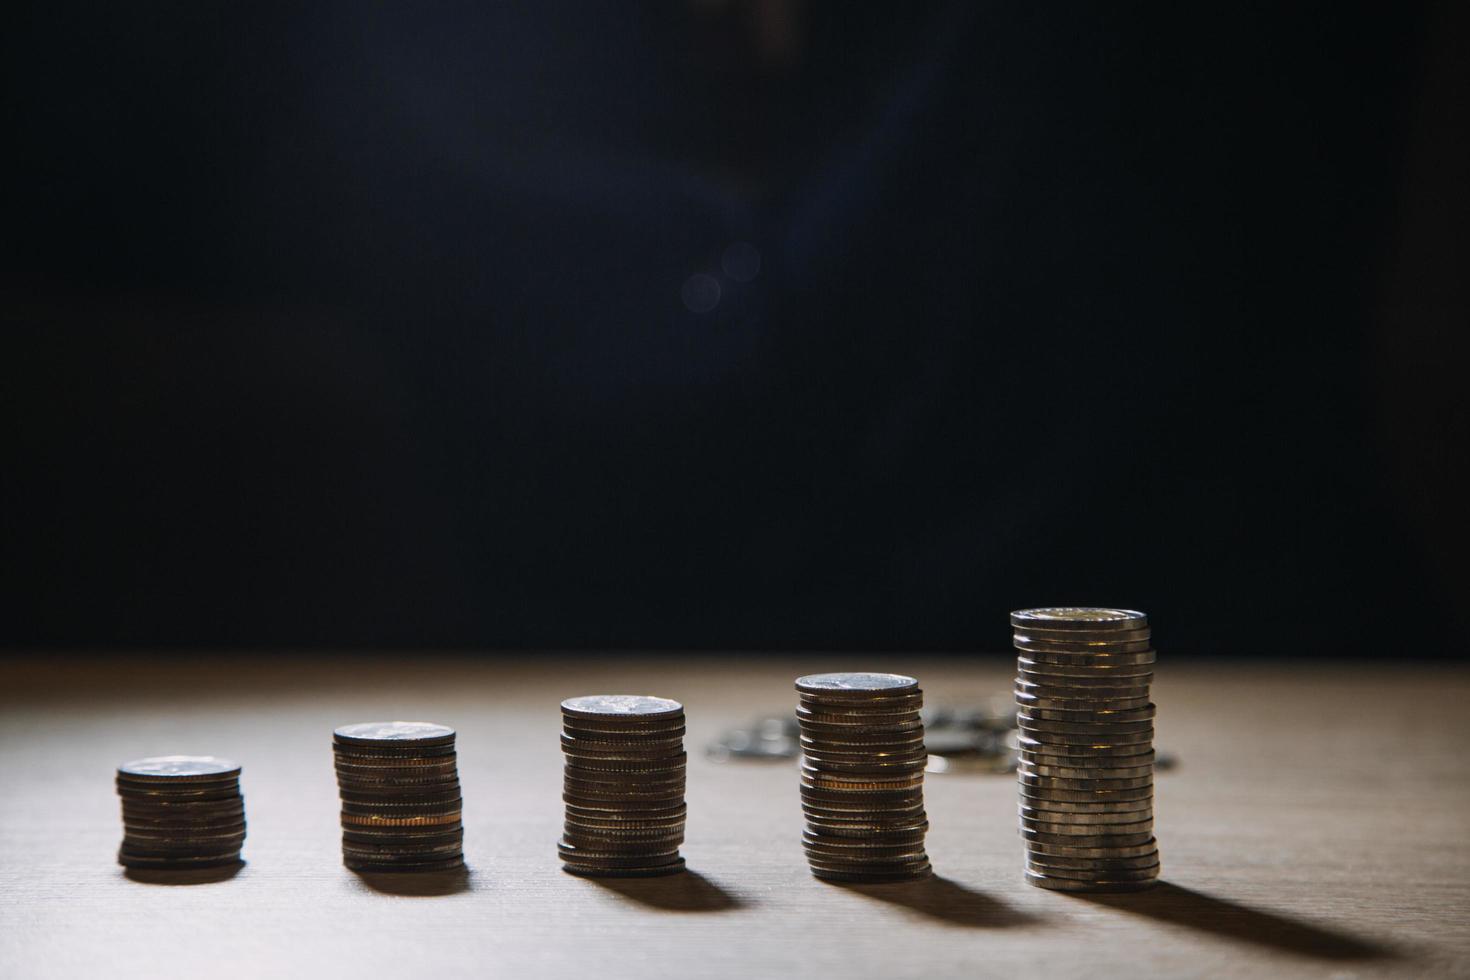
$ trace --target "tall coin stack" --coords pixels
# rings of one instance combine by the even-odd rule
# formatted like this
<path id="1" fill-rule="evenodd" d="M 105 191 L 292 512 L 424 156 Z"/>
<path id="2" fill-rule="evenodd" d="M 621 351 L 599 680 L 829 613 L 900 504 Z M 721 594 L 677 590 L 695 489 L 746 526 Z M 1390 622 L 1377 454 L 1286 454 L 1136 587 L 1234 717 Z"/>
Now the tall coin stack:
<path id="1" fill-rule="evenodd" d="M 1155 659 L 1146 615 L 1135 611 L 1098 608 L 1047 608 L 1011 612 L 1014 646 L 1019 650 L 1016 688 L 1020 742 L 1020 832 L 1025 841 L 1028 881 L 1042 888 L 1070 891 L 1131 891 L 1151 887 L 1160 872 L 1159 851 L 1153 833 L 1153 705 L 1148 697 Z"/>
<path id="2" fill-rule="evenodd" d="M 117 768 L 116 784 L 121 801 L 124 836 L 118 862 L 131 869 L 182 869 L 216 867 L 238 863 L 246 832 L 243 800 L 239 786 L 240 766 L 231 761 L 210 756 L 171 755 L 134 760 Z"/>
<path id="3" fill-rule="evenodd" d="M 683 745 L 685 722 L 683 705 L 671 699 L 637 695 L 591 695 L 562 701 L 565 823 L 557 851 L 567 873 L 597 877 L 647 877 L 681 872 L 686 864 L 678 852 L 683 841 L 686 817 L 685 780 L 687 757 Z"/>
<path id="4" fill-rule="evenodd" d="M 341 804 L 343 863 L 354 872 L 396 871 L 431 872 L 457 869 L 463 865 L 462 803 L 453 728 L 426 722 L 395 721 L 354 724 L 335 729 L 333 749 Z"/>
<path id="5" fill-rule="evenodd" d="M 794 682 L 799 695 L 798 717 L 802 745 L 801 796 L 806 825 L 802 841 L 813 875 L 832 881 L 883 882 L 922 878 L 932 873 L 924 845 L 928 824 L 923 802 L 923 774 L 927 758 L 920 714 L 924 698 L 914 677 L 882 673 L 828 673 L 800 677 Z"/>

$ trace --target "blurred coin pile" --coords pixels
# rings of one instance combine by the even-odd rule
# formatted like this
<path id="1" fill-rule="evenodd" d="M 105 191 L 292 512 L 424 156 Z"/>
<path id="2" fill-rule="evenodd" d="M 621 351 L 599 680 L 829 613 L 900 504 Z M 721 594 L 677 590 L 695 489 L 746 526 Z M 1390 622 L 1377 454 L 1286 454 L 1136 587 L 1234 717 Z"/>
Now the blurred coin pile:
<path id="1" fill-rule="evenodd" d="M 439 871 L 457 869 L 463 864 L 462 802 L 453 729 L 435 723 L 395 721 L 354 724 L 335 729 L 333 748 L 341 805 L 343 863 L 353 871 Z"/>
<path id="2" fill-rule="evenodd" d="M 565 824 L 557 849 L 565 870 L 574 874 L 604 877 L 644 877 L 682 872 L 685 860 L 678 853 L 684 837 L 687 808 L 684 797 L 687 756 L 684 750 L 685 718 L 682 704 L 671 699 L 637 695 L 591 695 L 562 701 L 563 729 Z"/>
<path id="3" fill-rule="evenodd" d="M 1146 615 L 1128 610 L 1089 608 L 1048 608 L 1012 612 L 1013 642 L 1019 653 L 1015 693 L 1019 734 L 1020 832 L 1025 841 L 1028 881 L 1043 888 L 1073 891 L 1126 891 L 1150 887 L 1159 874 L 1159 853 L 1153 833 L 1153 705 L 1148 697 L 1155 659 Z"/>
<path id="4" fill-rule="evenodd" d="M 116 784 L 121 801 L 124 836 L 118 862 L 129 868 L 181 869 L 215 867 L 238 863 L 246 832 L 243 800 L 239 786 L 240 766 L 231 761 L 210 756 L 169 755 L 135 760 L 117 768 Z"/>
<path id="5" fill-rule="evenodd" d="M 924 877 L 932 871 L 923 845 L 928 825 L 923 802 L 923 776 L 927 757 L 920 711 L 924 698 L 914 677 L 881 673 L 829 673 L 800 677 L 794 682 L 800 698 L 797 714 L 801 732 L 801 799 L 806 821 L 803 842 L 812 873 L 819 878 L 838 881 L 894 881 Z"/>

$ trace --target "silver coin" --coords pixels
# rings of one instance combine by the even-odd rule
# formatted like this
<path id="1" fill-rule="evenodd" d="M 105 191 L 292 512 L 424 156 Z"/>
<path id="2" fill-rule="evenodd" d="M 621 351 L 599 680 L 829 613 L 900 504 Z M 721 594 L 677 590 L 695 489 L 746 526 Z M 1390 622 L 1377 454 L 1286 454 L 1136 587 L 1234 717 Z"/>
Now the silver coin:
<path id="1" fill-rule="evenodd" d="M 1148 619 L 1144 613 L 1132 610 L 1103 607 L 1044 607 L 1032 609 L 1017 610 L 1010 613 L 1010 621 L 1013 627 L 1026 628 L 1103 630 L 1108 629 L 1139 629 L 1148 627 Z"/>
<path id="2" fill-rule="evenodd" d="M 1037 802 L 1027 805 L 1049 805 L 1055 803 L 1088 803 L 1099 804 L 1121 802 L 1133 802 L 1153 799 L 1153 786 L 1130 790 L 1098 791 L 1082 791 L 1030 786 L 1022 783 L 1019 788 L 1019 794 L 1023 801 L 1031 800 Z"/>
<path id="3" fill-rule="evenodd" d="M 1062 641 L 1031 639 L 1017 634 L 1013 639 L 1013 646 L 1032 658 L 1036 653 L 1059 654 L 1075 654 L 1093 656 L 1113 656 L 1151 652 L 1151 641 L 1146 638 L 1139 639 L 1131 638 L 1109 642 L 1099 641 Z"/>
<path id="4" fill-rule="evenodd" d="M 192 856 L 170 856 L 136 855 L 120 849 L 118 861 L 121 865 L 133 869 L 199 869 L 240 863 L 240 852 L 237 850 L 216 854 Z"/>
<path id="5" fill-rule="evenodd" d="M 1077 687 L 1029 681 L 1018 677 L 1013 688 L 1015 695 L 1039 699 L 1049 699 L 1072 704 L 1082 705 L 1094 702 L 1109 704 L 1114 702 L 1135 701 L 1147 703 L 1151 686 L 1146 684 L 1132 687 L 1109 687 L 1103 686 Z"/>
<path id="6" fill-rule="evenodd" d="M 1017 696 L 1041 699 L 1050 699 L 1065 702 L 1061 707 L 1084 707 L 1093 703 L 1099 703 L 1105 706 L 1114 702 L 1140 701 L 1146 705 L 1151 685 L 1146 684 L 1129 687 L 1111 687 L 1105 686 L 1073 687 L 1062 684 L 1036 682 L 1017 677 L 1012 690 Z"/>
<path id="7" fill-rule="evenodd" d="M 1048 855 L 1027 855 L 1027 865 L 1047 873 L 1086 875 L 1093 878 L 1106 876 L 1107 871 L 1159 873 L 1160 853 L 1156 850 L 1151 853 L 1131 858 L 1072 858 Z"/>
<path id="8" fill-rule="evenodd" d="M 1040 711 L 1095 713 L 1100 711 L 1111 713 L 1126 710 L 1146 708 L 1150 706 L 1151 702 L 1147 693 L 1134 698 L 1094 699 L 1067 699 L 1044 696 L 1017 690 L 1014 696 L 1018 707 L 1035 716 L 1039 716 Z"/>
<path id="9" fill-rule="evenodd" d="M 120 778 L 143 782 L 187 782 L 191 780 L 218 780 L 239 775 L 241 768 L 239 764 L 230 760 L 214 756 L 167 755 L 139 759 L 124 763 L 117 770 Z"/>
<path id="10" fill-rule="evenodd" d="M 1018 780 L 1022 785 L 1038 790 L 1058 790 L 1092 792 L 1113 792 L 1149 788 L 1153 786 L 1153 775 L 1130 778 L 1069 778 L 1040 776 L 1021 771 L 1018 775 Z"/>
<path id="11" fill-rule="evenodd" d="M 885 883 L 895 883 L 920 880 L 932 876 L 932 869 L 926 861 L 922 866 L 917 867 L 912 870 L 883 873 L 865 872 L 845 872 L 828 870 L 814 865 L 810 868 L 812 876 L 820 880 L 847 883 L 878 884 Z"/>
<path id="12" fill-rule="evenodd" d="M 1154 670 L 1153 661 L 1141 663 L 1120 663 L 1114 660 L 1105 661 L 1096 659 L 1079 663 L 1064 663 L 1033 658 L 1023 653 L 1018 653 L 1017 658 L 1018 675 L 1039 675 L 1039 679 L 1060 683 L 1075 684 L 1074 678 L 1084 681 L 1088 679 L 1106 678 L 1116 685 L 1121 686 L 1140 682 L 1135 678 L 1144 677 L 1151 678 Z"/>
<path id="13" fill-rule="evenodd" d="M 609 849 L 595 850 L 579 847 L 562 839 L 558 839 L 557 846 L 564 859 L 574 859 L 580 861 L 593 861 L 613 863 L 635 857 L 640 860 L 629 861 L 634 864 L 643 863 L 651 863 L 640 859 L 655 856 L 651 854 L 631 855 L 620 849 Z M 666 856 L 672 859 L 677 853 L 678 847 L 665 847 L 657 856 Z"/>
<path id="14" fill-rule="evenodd" d="M 841 819 L 865 822 L 880 820 L 911 819 L 924 819 L 924 806 L 922 798 L 906 799 L 892 803 L 876 804 L 866 800 L 838 801 L 808 799 L 804 793 L 801 803 L 802 811 L 808 815 L 834 820 Z"/>
<path id="15" fill-rule="evenodd" d="M 1131 779 L 1152 775 L 1154 771 L 1151 763 L 1135 766 L 1119 767 L 1064 766 L 1050 764 L 1023 757 L 1019 763 L 1023 772 L 1037 776 L 1070 779 L 1100 779 L 1104 780 Z"/>
<path id="16" fill-rule="evenodd" d="M 802 737 L 800 741 L 801 753 L 830 758 L 834 760 L 856 761 L 867 759 L 907 758 L 927 755 L 925 744 L 921 738 L 904 743 L 875 743 L 866 746 L 859 743 L 830 743 L 825 740 Z"/>
<path id="17" fill-rule="evenodd" d="M 896 735 L 917 733 L 922 731 L 922 722 L 917 715 L 906 718 L 877 717 L 867 721 L 841 723 L 822 720 L 802 715 L 797 715 L 802 734 L 820 740 L 829 735 L 890 733 Z"/>
<path id="18" fill-rule="evenodd" d="M 667 876 L 685 872 L 685 860 L 681 857 L 676 861 L 668 863 L 638 868 L 623 867 L 612 869 L 585 865 L 574 862 L 564 862 L 563 871 L 576 876 L 592 878 L 646 878 Z"/>
<path id="19" fill-rule="evenodd" d="M 1125 757 L 1146 754 L 1153 751 L 1151 736 L 1105 737 L 1101 739 L 1085 736 L 1059 736 L 1053 735 L 1033 736 L 1021 733 L 1016 741 L 1020 749 L 1043 755 L 1052 755 L 1074 757 Z"/>
<path id="20" fill-rule="evenodd" d="M 1149 692 L 1153 679 L 1152 670 L 1145 670 L 1140 674 L 1120 674 L 1121 670 L 1137 670 L 1142 668 L 1107 668 L 1071 667 L 1057 668 L 1069 672 L 1064 674 L 1054 674 L 1038 669 L 1056 665 L 1021 663 L 1019 657 L 1015 679 L 1018 685 L 1027 684 L 1043 689 L 1036 693 L 1052 696 L 1077 698 L 1114 696 L 1123 697 L 1137 697 Z"/>
<path id="21" fill-rule="evenodd" d="M 1121 874 L 1157 873 L 1160 857 L 1157 847 L 1151 847 L 1144 853 L 1133 856 L 1080 857 L 1041 853 L 1027 847 L 1025 854 L 1027 865 L 1049 873 L 1073 877 L 1097 877 L 1106 872 Z"/>
<path id="22" fill-rule="evenodd" d="M 803 766 L 800 777 L 803 785 L 822 790 L 846 792 L 877 792 L 916 789 L 923 785 L 923 772 L 905 773 L 892 776 L 882 776 L 856 773 L 852 774 L 832 773 Z"/>
<path id="23" fill-rule="evenodd" d="M 830 696 L 861 696 L 880 692 L 895 693 L 917 689 L 917 679 L 906 675 L 885 673 L 851 672 L 838 672 L 808 675 L 797 678 L 795 685 L 798 692 Z"/>
<path id="24" fill-rule="evenodd" d="M 1105 814 L 1129 811 L 1142 811 L 1151 810 L 1153 803 L 1151 795 L 1129 800 L 1113 800 L 1074 802 L 1052 799 L 1045 797 L 1025 796 L 1024 791 L 1017 805 L 1036 809 L 1075 814 Z"/>
<path id="25" fill-rule="evenodd" d="M 1146 627 L 1134 629 L 1106 629 L 1064 628 L 1058 629 L 1027 626 L 1029 627 L 1013 627 L 1013 637 L 1019 637 L 1035 641 L 1054 640 L 1064 642 L 1124 642 L 1151 639 L 1151 630 Z"/>
<path id="26" fill-rule="evenodd" d="M 1092 708 L 1055 708 L 1035 706 L 1024 702 L 1018 697 L 1018 705 L 1028 718 L 1039 721 L 1054 721 L 1085 724 L 1102 723 L 1129 723 L 1154 720 L 1157 707 L 1151 702 L 1139 707 L 1115 708 L 1103 706 Z"/>
<path id="27" fill-rule="evenodd" d="M 831 726 L 881 726 L 901 724 L 917 721 L 922 717 L 920 711 L 915 709 L 883 710 L 867 710 L 827 711 L 821 706 L 800 705 L 795 710 L 796 717 L 800 720 L 807 720 Z M 850 699 L 848 703 L 861 703 Z"/>
<path id="28" fill-rule="evenodd" d="M 1065 870 L 1094 872 L 1111 869 L 1124 870 L 1157 869 L 1159 862 L 1159 853 L 1156 849 L 1149 853 L 1135 857 L 1125 858 L 1079 858 L 1037 854 L 1027 856 L 1028 864 L 1042 869 L 1055 868 L 1060 872 Z"/>
<path id="29" fill-rule="evenodd" d="M 1066 722 L 1035 718 L 1025 712 L 1017 711 L 1017 723 L 1020 730 L 1029 734 L 1036 733 L 1036 737 L 1045 737 L 1049 735 L 1074 735 L 1103 739 L 1133 736 L 1145 736 L 1151 738 L 1154 730 L 1151 719 L 1137 722 Z"/>
<path id="30" fill-rule="evenodd" d="M 1103 653 L 1058 652 L 1036 649 L 1027 649 L 1023 651 L 1025 659 L 1035 664 L 1077 668 L 1107 668 L 1147 666 L 1155 664 L 1157 657 L 1156 651 L 1151 649 L 1135 652 Z"/>
<path id="31" fill-rule="evenodd" d="M 1102 877 L 1111 881 L 1153 881 L 1157 878 L 1160 868 L 1159 861 L 1155 860 L 1148 865 L 1135 867 L 1105 866 L 1097 868 L 1078 868 L 1066 866 L 1047 865 L 1037 862 L 1027 861 L 1028 870 L 1038 871 L 1055 878 L 1069 878 L 1080 881 L 1090 882 Z"/>
<path id="32" fill-rule="evenodd" d="M 832 836 L 808 828 L 802 831 L 802 845 L 810 852 L 821 852 L 832 858 L 867 858 L 880 857 L 886 859 L 918 857 L 924 853 L 924 833 L 890 834 L 876 834 L 863 838 Z"/>
<path id="33" fill-rule="evenodd" d="M 1090 734 L 1135 734 L 1152 728 L 1154 718 L 1145 712 L 1142 717 L 1129 718 L 1107 716 L 1097 719 L 1065 717 L 1057 718 L 1039 716 L 1023 706 L 1018 706 L 1016 714 L 1017 725 L 1044 732 L 1049 731 L 1061 733 Z"/>
<path id="34" fill-rule="evenodd" d="M 1063 822 L 1080 826 L 1108 826 L 1136 822 L 1141 818 L 1150 819 L 1153 811 L 1151 805 L 1141 810 L 1114 812 L 1069 813 L 1046 809 L 1040 809 L 1022 804 L 1018 808 L 1018 817 L 1038 823 L 1054 823 Z"/>
<path id="35" fill-rule="evenodd" d="M 1026 880 L 1034 886 L 1049 890 L 1081 892 L 1108 893 L 1143 891 L 1154 886 L 1157 878 L 1141 881 L 1122 881 L 1098 879 L 1086 881 L 1080 881 L 1050 876 L 1027 868 Z"/>
<path id="36" fill-rule="evenodd" d="M 1017 761 L 1017 768 L 1030 776 L 1047 776 L 1056 779 L 1138 779 L 1142 776 L 1152 776 L 1154 769 L 1151 764 L 1137 765 L 1109 765 L 1105 768 L 1098 765 L 1056 765 L 1047 761 L 1039 761 L 1023 758 Z"/>
<path id="37" fill-rule="evenodd" d="M 857 825 L 912 825 L 924 823 L 928 818 L 922 803 L 911 806 L 903 805 L 891 807 L 852 808 L 802 801 L 801 811 L 808 821 L 850 828 Z"/>
<path id="38" fill-rule="evenodd" d="M 352 724 L 335 729 L 334 736 L 338 741 L 348 744 L 371 745 L 384 742 L 398 744 L 443 744 L 452 741 L 456 735 L 454 729 L 439 724 L 419 721 L 389 721 Z"/>
<path id="39" fill-rule="evenodd" d="M 1028 854 L 1046 854 L 1064 856 L 1104 858 L 1111 857 L 1135 857 L 1157 848 L 1157 842 L 1150 833 L 1123 835 L 1098 835 L 1083 839 L 1091 842 L 1087 844 L 1078 844 L 1078 839 L 1070 836 L 1046 834 L 1023 830 L 1019 831 L 1025 840 Z"/>
<path id="40" fill-rule="evenodd" d="M 863 714 L 877 711 L 890 713 L 922 710 L 925 702 L 923 691 L 916 689 L 890 695 L 874 694 L 855 697 L 846 695 L 832 696 L 820 694 L 799 693 L 797 705 L 812 711 L 835 714 Z"/>
<path id="41" fill-rule="evenodd" d="M 635 721 L 676 718 L 684 713 L 683 704 L 671 699 L 645 695 L 603 694 L 570 698 L 561 702 L 561 711 L 568 717 L 599 721 L 614 719 L 625 719 Z"/>
<path id="42" fill-rule="evenodd" d="M 1117 836 L 1153 832 L 1153 821 L 1151 817 L 1126 823 L 1108 824 L 1085 824 L 1066 822 L 1039 821 L 1023 816 L 1019 818 L 1019 825 L 1024 831 L 1056 837 L 1088 838 L 1076 840 L 1077 846 L 1090 846 L 1089 841 L 1099 838 L 1110 839 Z"/>

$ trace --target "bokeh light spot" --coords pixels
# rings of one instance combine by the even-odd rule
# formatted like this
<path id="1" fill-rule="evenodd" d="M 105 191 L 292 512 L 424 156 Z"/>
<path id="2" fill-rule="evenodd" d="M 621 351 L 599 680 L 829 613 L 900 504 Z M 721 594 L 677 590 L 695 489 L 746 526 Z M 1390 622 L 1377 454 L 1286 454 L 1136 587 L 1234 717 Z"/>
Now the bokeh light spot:
<path id="1" fill-rule="evenodd" d="M 734 281 L 744 283 L 752 281 L 759 273 L 761 266 L 761 252 L 748 242 L 735 242 L 728 246 L 722 257 L 722 267 L 727 276 Z"/>
<path id="2" fill-rule="evenodd" d="M 719 303 L 721 296 L 721 288 L 719 283 L 714 277 L 704 273 L 695 273 L 685 281 L 681 290 L 681 297 L 684 304 L 692 313 L 707 313 L 714 309 Z"/>

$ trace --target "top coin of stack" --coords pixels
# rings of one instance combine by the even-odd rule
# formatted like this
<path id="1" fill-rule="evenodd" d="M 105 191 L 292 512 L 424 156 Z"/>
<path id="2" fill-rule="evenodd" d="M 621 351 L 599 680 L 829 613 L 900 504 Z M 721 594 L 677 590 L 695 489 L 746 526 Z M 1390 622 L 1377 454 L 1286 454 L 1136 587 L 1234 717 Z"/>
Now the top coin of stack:
<path id="1" fill-rule="evenodd" d="M 900 881 L 927 876 L 931 871 L 924 844 L 928 824 L 923 803 L 923 773 L 927 758 L 920 712 L 924 698 L 914 677 L 882 673 L 831 673 L 803 676 L 794 682 L 799 695 L 798 717 L 802 745 L 801 796 L 806 822 L 803 843 L 813 875 L 826 880 L 864 882 Z"/>
<path id="2" fill-rule="evenodd" d="M 125 867 L 172 869 L 215 867 L 238 863 L 245 836 L 244 806 L 239 787 L 240 765 L 231 761 L 210 756 L 171 755 L 134 760 L 117 768 L 116 784 L 121 801 L 124 836 L 118 859 Z"/>
<path id="3" fill-rule="evenodd" d="M 354 724 L 335 729 L 333 749 L 342 810 L 344 865 L 355 871 L 437 871 L 457 869 L 463 864 L 462 798 L 458 779 L 454 729 L 434 723 L 394 721 Z"/>
<path id="4" fill-rule="evenodd" d="M 1035 885 L 1057 891 L 1126 891 L 1147 888 L 1157 880 L 1160 864 L 1152 817 L 1154 751 L 1152 747 L 1154 708 L 1149 696 L 1155 658 L 1146 615 L 1130 610 L 1066 607 L 1011 612 L 1015 648 L 1019 650 L 1016 689 L 1020 743 L 1020 827 L 1027 853 L 1027 879 Z"/>
<path id="5" fill-rule="evenodd" d="M 591 695 L 562 701 L 565 823 L 557 849 L 565 870 L 573 874 L 602 877 L 643 877 L 677 873 L 685 868 L 679 849 L 683 841 L 687 808 L 684 797 L 687 756 L 683 747 L 685 720 L 683 705 L 670 699 L 638 695 Z"/>

